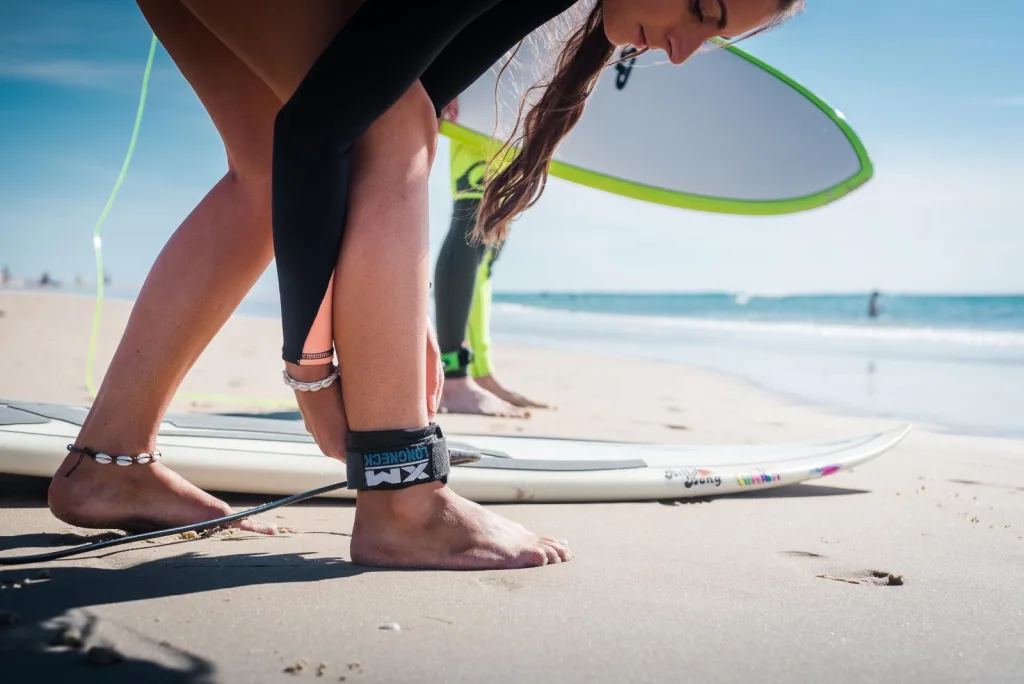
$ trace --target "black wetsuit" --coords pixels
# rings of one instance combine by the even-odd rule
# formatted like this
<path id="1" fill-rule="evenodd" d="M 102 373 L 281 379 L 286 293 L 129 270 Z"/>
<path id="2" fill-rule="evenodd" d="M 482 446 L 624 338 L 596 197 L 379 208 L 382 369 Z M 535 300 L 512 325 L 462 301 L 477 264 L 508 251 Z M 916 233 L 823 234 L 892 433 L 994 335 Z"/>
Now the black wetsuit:
<path id="1" fill-rule="evenodd" d="M 488 157 L 487 153 L 451 140 L 451 179 L 454 202 L 450 227 L 437 258 L 434 275 L 434 291 L 437 337 L 446 378 L 460 378 L 472 373 L 473 377 L 491 374 L 493 367 L 490 351 L 490 332 L 489 328 L 491 299 L 490 284 L 494 264 L 501 251 L 473 243 L 467 238 L 475 226 L 484 190 L 483 179 Z M 486 258 L 486 269 L 479 268 Z"/>
<path id="2" fill-rule="evenodd" d="M 366 0 L 319 57 L 275 120 L 273 160 L 273 233 L 281 297 L 284 361 L 298 363 L 335 269 L 344 231 L 352 150 L 357 139 L 419 79 L 439 116 L 442 109 L 524 37 L 574 4 L 577 0 L 420 0 L 413 2 Z"/>
<path id="3" fill-rule="evenodd" d="M 450 354 L 458 354 L 465 343 L 470 314 L 478 286 L 477 280 L 479 267 L 487 252 L 487 246 L 470 243 L 466 238 L 475 226 L 480 200 L 476 198 L 455 199 L 450 228 L 437 257 L 434 276 L 436 326 L 437 338 L 443 361 Z M 470 358 L 461 359 L 458 367 L 444 369 L 446 378 L 466 377 Z M 490 263 L 497 259 L 497 249 Z"/>

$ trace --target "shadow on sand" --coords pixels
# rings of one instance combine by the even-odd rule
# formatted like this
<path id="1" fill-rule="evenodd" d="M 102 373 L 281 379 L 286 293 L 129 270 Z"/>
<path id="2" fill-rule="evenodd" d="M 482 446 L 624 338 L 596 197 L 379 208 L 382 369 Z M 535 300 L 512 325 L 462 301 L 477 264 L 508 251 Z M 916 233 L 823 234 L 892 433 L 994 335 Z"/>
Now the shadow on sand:
<path id="1" fill-rule="evenodd" d="M 300 554 L 239 554 L 212 557 L 190 552 L 119 569 L 49 566 L 41 578 L 39 568 L 2 570 L 0 580 L 6 588 L 0 591 L 0 608 L 6 621 L 17 620 L 17 625 L 0 626 L 0 658 L 4 681 L 17 682 L 75 681 L 82 682 L 184 683 L 213 682 L 216 678 L 214 664 L 162 641 L 158 643 L 138 633 L 130 633 L 132 643 L 141 642 L 147 658 L 125 657 L 122 662 L 104 668 L 90 664 L 86 649 L 96 644 L 111 645 L 110 635 L 97 633 L 97 619 L 88 612 L 91 607 L 250 586 L 313 582 L 351 577 L 372 571 L 335 558 L 309 558 Z M 50 646 L 55 634 L 68 625 L 80 632 L 86 648 Z M 116 631 L 124 634 L 127 628 L 119 627 Z"/>

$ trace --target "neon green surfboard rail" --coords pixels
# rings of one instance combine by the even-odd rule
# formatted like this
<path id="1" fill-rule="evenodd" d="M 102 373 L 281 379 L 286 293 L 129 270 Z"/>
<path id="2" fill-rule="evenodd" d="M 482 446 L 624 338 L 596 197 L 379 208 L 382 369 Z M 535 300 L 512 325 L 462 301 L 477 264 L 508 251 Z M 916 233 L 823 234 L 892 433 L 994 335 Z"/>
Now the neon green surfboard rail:
<path id="1" fill-rule="evenodd" d="M 859 160 L 859 170 L 844 181 L 826 190 L 804 196 L 771 200 L 755 200 L 729 199 L 675 191 L 635 182 L 571 165 L 556 159 L 551 162 L 550 174 L 561 179 L 617 195 L 661 205 L 713 213 L 748 215 L 780 215 L 797 213 L 818 208 L 842 198 L 869 181 L 874 176 L 874 167 L 863 143 L 843 116 L 804 86 L 770 65 L 733 45 L 721 44 L 721 48 L 743 58 L 786 84 L 809 100 L 843 132 Z M 455 123 L 444 120 L 439 131 L 450 139 L 488 151 L 493 156 L 506 141 L 493 139 Z"/>

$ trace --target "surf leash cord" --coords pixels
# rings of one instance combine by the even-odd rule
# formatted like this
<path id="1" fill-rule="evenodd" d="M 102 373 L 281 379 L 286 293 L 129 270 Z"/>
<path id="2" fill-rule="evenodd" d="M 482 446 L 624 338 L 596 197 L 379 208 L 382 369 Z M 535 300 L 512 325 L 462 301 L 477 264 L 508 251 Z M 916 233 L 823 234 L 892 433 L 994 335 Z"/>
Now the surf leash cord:
<path id="1" fill-rule="evenodd" d="M 166 529 L 124 536 L 113 539 L 89 543 L 57 551 L 32 555 L 8 557 L 0 557 L 0 567 L 48 562 L 121 545 L 192 532 L 211 534 L 224 528 L 231 523 L 287 505 L 299 502 L 326 493 L 347 487 L 347 481 L 341 481 L 264 504 L 242 511 L 215 519 Z"/>

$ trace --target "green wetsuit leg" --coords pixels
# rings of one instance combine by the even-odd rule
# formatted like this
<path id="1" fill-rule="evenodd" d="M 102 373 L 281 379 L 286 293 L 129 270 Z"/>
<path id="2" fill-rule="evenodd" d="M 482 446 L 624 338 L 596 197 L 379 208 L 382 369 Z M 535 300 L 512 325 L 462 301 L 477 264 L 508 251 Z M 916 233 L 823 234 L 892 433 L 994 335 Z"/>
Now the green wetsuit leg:
<path id="1" fill-rule="evenodd" d="M 435 307 L 438 341 L 446 376 L 450 378 L 466 377 L 470 352 L 466 343 L 467 327 L 474 295 L 477 270 L 487 250 L 483 245 L 471 245 L 467 239 L 474 226 L 483 192 L 482 182 L 487 158 L 479 151 L 453 141 L 451 145 L 450 168 L 454 204 L 450 228 L 439 253 L 435 267 L 434 282 Z"/>
<path id="2" fill-rule="evenodd" d="M 450 378 L 465 377 L 467 373 L 465 365 L 452 360 L 452 355 L 457 355 L 465 347 L 467 326 L 474 295 L 474 287 L 477 271 L 487 249 L 484 245 L 473 246 L 468 243 L 467 234 L 473 229 L 479 200 L 471 198 L 455 200 L 450 228 L 442 246 L 436 262 L 434 280 L 435 311 L 438 342 L 445 368 L 445 375 Z"/>
<path id="3" fill-rule="evenodd" d="M 498 258 L 499 250 L 488 249 L 486 254 L 476 273 L 476 287 L 469 319 L 467 337 L 473 356 L 469 370 L 472 377 L 477 378 L 492 374 L 494 366 L 491 354 L 491 343 L 490 328 L 492 296 L 491 276 L 494 262 Z"/>

